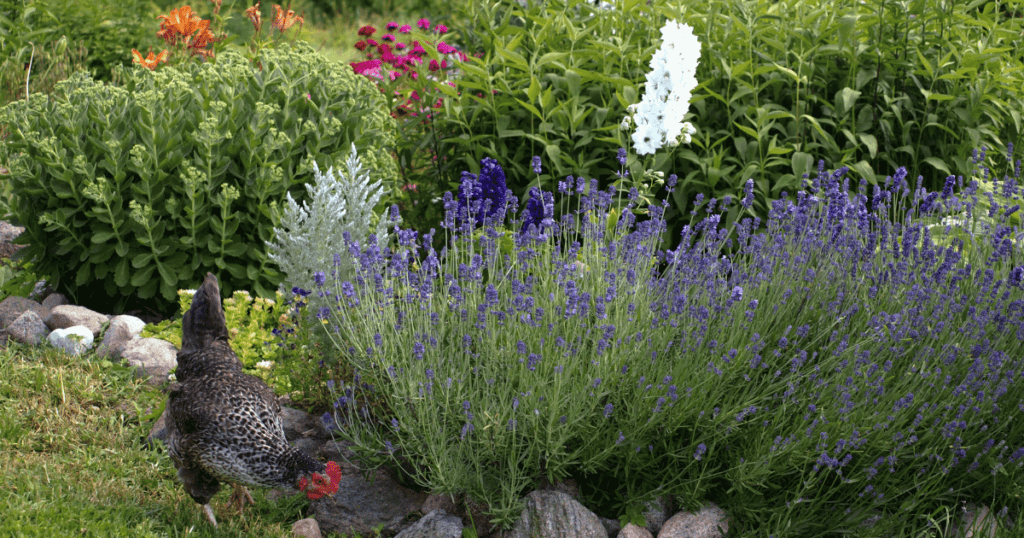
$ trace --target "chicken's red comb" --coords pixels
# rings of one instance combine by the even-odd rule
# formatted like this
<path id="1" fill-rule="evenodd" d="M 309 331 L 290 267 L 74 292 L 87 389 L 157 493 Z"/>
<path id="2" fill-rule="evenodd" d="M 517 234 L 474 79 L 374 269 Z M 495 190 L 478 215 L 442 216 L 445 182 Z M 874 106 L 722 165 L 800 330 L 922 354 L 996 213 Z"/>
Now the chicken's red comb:
<path id="1" fill-rule="evenodd" d="M 337 491 L 341 476 L 341 469 L 335 461 L 329 461 L 326 465 L 326 472 L 331 481 L 329 485 L 333 493 Z"/>
<path id="2" fill-rule="evenodd" d="M 331 495 L 338 491 L 341 475 L 340 469 L 336 462 L 330 460 L 326 465 L 326 475 L 315 473 L 311 475 L 313 485 L 307 490 L 307 481 L 305 477 L 300 480 L 299 489 L 306 492 L 308 499 L 317 499 L 323 496 Z"/>

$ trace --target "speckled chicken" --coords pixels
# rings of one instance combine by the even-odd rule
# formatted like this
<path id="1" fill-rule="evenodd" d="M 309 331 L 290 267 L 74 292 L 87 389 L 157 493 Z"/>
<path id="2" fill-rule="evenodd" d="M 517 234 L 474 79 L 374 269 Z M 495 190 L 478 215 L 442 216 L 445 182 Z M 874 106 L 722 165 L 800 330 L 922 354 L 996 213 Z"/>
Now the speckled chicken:
<path id="1" fill-rule="evenodd" d="M 341 473 L 336 463 L 322 464 L 288 443 L 285 437 L 279 405 L 271 388 L 260 379 L 243 373 L 241 362 L 228 344 L 228 332 L 216 277 L 208 273 L 202 285 L 196 292 L 182 323 L 182 345 L 177 357 L 176 383 L 169 388 L 167 431 L 169 453 L 187 492 L 202 508 L 207 519 L 216 527 L 217 523 L 208 501 L 219 491 L 221 480 L 234 483 L 233 501 L 241 508 L 246 500 L 253 501 L 244 485 L 299 489 L 312 499 L 336 493 Z"/>

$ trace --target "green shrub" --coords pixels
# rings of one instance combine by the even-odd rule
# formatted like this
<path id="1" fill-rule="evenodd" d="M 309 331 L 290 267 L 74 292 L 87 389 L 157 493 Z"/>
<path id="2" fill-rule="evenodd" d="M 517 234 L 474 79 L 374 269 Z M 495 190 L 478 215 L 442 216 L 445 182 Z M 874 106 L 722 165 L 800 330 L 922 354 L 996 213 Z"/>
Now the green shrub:
<path id="1" fill-rule="evenodd" d="M 55 38 L 64 35 L 73 43 L 79 44 L 88 51 L 86 66 L 96 79 L 110 81 L 115 66 L 132 64 L 130 50 L 135 47 L 141 50 L 158 44 L 154 29 L 157 22 L 156 15 L 152 14 L 148 0 L 95 0 L 72 2 L 64 0 L 42 0 L 35 3 L 52 13 L 59 24 L 55 31 Z"/>
<path id="2" fill-rule="evenodd" d="M 904 164 L 931 189 L 941 189 L 946 175 L 970 173 L 970 149 L 986 144 L 1000 151 L 1021 138 L 1024 73 L 1021 69 L 1021 19 L 1003 17 L 996 2 L 979 7 L 940 2 L 829 2 L 726 0 L 680 4 L 654 0 L 646 6 L 635 0 L 622 0 L 606 11 L 581 0 L 551 0 L 522 7 L 516 2 L 459 3 L 453 20 L 469 22 L 460 31 L 466 53 L 482 52 L 482 61 L 465 63 L 458 91 L 437 121 L 450 163 L 444 181 L 455 182 L 461 170 L 475 171 L 481 157 L 492 156 L 508 166 L 509 187 L 522 199 L 532 185 L 554 190 L 555 182 L 570 174 L 614 182 L 605 171 L 619 169 L 614 160 L 617 147 L 631 147 L 625 133 L 616 130 L 629 105 L 638 102 L 651 55 L 659 43 L 658 29 L 667 17 L 691 24 L 703 47 L 688 117 L 698 130 L 692 145 L 657 154 L 651 162 L 629 158 L 631 178 L 643 178 L 644 167 L 681 177 L 669 218 L 669 228 L 678 231 L 699 193 L 707 198 L 738 197 L 747 179 L 754 178 L 759 202 L 746 212 L 767 215 L 767 200 L 785 191 L 792 194 L 820 158 L 835 167 L 846 165 L 873 184 Z M 541 154 L 551 172 L 536 179 L 528 172 L 529 158 Z M 739 208 L 725 218 L 728 224 L 740 216 Z"/>
<path id="3" fill-rule="evenodd" d="M 35 260 L 35 271 L 77 301 L 107 301 L 106 297 L 156 297 L 161 306 L 170 306 L 179 288 L 193 287 L 207 270 L 217 273 L 226 293 L 245 288 L 265 297 L 271 296 L 282 278 L 265 248 L 280 220 L 280 205 L 289 189 L 297 200 L 305 200 L 304 184 L 312 179 L 314 157 L 322 170 L 340 164 L 354 143 L 371 175 L 388 183 L 397 173 L 387 149 L 392 143 L 394 126 L 375 87 L 346 67 L 329 63 L 303 43 L 293 49 L 265 50 L 260 59 L 262 70 L 256 70 L 239 54 L 227 51 L 213 64 L 191 64 L 149 71 L 140 67 L 123 68 L 124 87 L 104 85 L 81 73 L 60 85 L 61 97 L 12 104 L 0 111 L 0 123 L 10 123 L 13 133 L 0 152 L 0 161 L 10 168 L 15 201 L 10 213 L 26 230 L 18 239 L 26 244 L 25 259 Z"/>

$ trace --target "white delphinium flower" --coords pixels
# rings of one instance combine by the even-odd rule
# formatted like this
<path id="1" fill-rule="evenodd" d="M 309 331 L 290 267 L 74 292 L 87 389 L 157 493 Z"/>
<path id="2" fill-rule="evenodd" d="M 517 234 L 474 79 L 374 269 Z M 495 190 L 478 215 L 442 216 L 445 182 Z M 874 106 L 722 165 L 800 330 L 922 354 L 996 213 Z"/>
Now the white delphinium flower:
<path id="1" fill-rule="evenodd" d="M 637 127 L 632 136 L 635 151 L 640 155 L 651 154 L 664 145 L 669 144 L 677 145 L 680 137 L 688 144 L 691 140 L 691 136 L 695 131 L 692 125 L 682 120 L 688 110 L 691 93 L 697 86 L 695 73 L 700 57 L 700 44 L 690 26 L 669 20 L 661 30 L 663 42 L 650 61 L 651 71 L 647 74 L 644 95 L 639 106 L 632 106 L 628 109 L 632 115 Z"/>

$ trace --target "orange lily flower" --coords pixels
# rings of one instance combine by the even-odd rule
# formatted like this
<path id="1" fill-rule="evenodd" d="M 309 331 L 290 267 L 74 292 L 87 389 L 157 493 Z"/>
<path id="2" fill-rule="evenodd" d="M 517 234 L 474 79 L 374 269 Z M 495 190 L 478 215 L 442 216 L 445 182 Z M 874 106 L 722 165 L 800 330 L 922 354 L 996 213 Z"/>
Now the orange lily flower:
<path id="1" fill-rule="evenodd" d="M 196 49 L 204 48 L 208 45 L 216 40 L 214 34 L 208 30 L 210 22 L 209 20 L 202 20 L 199 27 L 199 31 L 193 35 L 186 38 L 186 43 L 188 47 Z"/>
<path id="2" fill-rule="evenodd" d="M 197 30 L 201 28 L 201 23 L 206 22 L 205 28 L 209 26 L 209 21 L 203 21 L 199 16 L 192 12 L 191 7 L 187 5 L 175 10 L 171 10 L 170 15 L 161 15 L 156 18 L 163 19 L 160 31 L 156 34 L 169 43 L 176 41 L 178 35 L 183 36 L 190 36 Z"/>
<path id="3" fill-rule="evenodd" d="M 155 55 L 151 50 L 145 59 L 140 52 L 135 49 L 132 49 L 133 62 L 152 70 L 161 62 L 167 63 L 168 50 L 164 50 L 157 55 Z"/>
<path id="4" fill-rule="evenodd" d="M 304 18 L 296 15 L 294 11 L 289 9 L 286 14 L 281 6 L 274 4 L 275 13 L 275 17 L 273 22 L 273 26 L 283 33 L 297 22 L 303 25 L 304 21 Z"/>
<path id="5" fill-rule="evenodd" d="M 260 4 L 258 1 L 256 4 L 245 10 L 244 14 L 253 24 L 255 29 L 259 31 L 261 27 L 261 19 Z"/>

